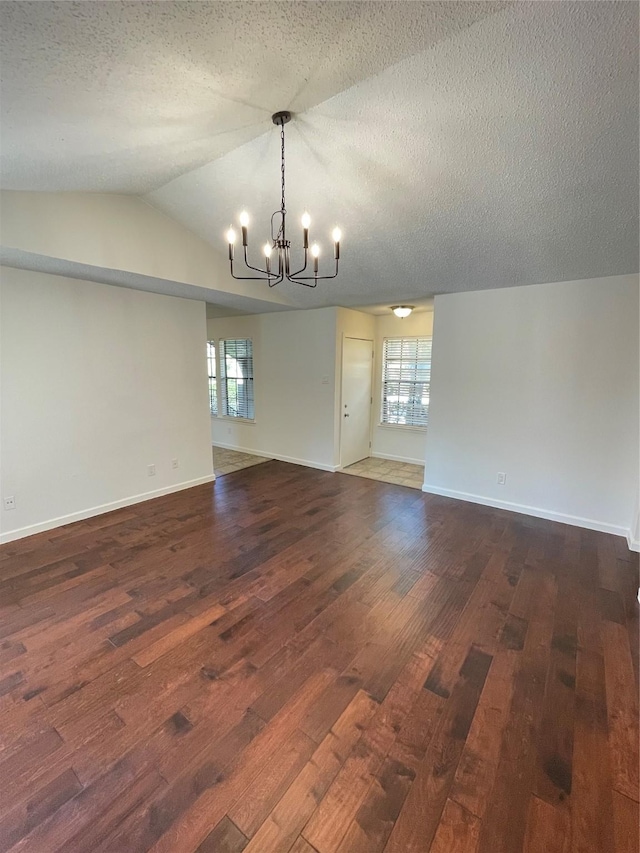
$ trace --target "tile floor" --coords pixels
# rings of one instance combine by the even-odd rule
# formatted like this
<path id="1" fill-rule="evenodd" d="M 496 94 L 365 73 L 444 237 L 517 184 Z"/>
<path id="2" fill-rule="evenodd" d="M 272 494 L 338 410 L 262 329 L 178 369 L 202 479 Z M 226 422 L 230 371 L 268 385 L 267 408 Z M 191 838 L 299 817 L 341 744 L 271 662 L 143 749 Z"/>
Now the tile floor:
<path id="1" fill-rule="evenodd" d="M 213 446 L 214 473 L 217 477 L 271 460 L 268 458 Z"/>
<path id="2" fill-rule="evenodd" d="M 342 473 L 414 488 L 421 490 L 424 477 L 424 467 L 419 465 L 375 458 L 371 457 L 360 461 L 340 471 Z M 214 470 L 217 477 L 271 460 L 267 457 L 263 457 L 247 453 L 230 450 L 213 446 Z"/>
<path id="3" fill-rule="evenodd" d="M 339 470 L 343 473 L 410 487 L 421 490 L 424 480 L 424 466 L 370 457 Z"/>

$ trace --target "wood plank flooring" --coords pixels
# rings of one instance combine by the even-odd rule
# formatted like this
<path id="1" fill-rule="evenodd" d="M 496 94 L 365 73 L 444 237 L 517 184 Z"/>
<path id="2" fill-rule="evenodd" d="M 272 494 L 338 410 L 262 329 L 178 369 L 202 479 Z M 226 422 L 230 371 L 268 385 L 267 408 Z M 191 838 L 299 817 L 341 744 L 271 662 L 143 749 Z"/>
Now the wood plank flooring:
<path id="1" fill-rule="evenodd" d="M 434 496 L 380 482 L 268 462 L 196 488 L 8 544 L 0 552 L 0 850 L 24 853 L 414 853 L 638 853 L 638 562 L 622 539 Z"/>

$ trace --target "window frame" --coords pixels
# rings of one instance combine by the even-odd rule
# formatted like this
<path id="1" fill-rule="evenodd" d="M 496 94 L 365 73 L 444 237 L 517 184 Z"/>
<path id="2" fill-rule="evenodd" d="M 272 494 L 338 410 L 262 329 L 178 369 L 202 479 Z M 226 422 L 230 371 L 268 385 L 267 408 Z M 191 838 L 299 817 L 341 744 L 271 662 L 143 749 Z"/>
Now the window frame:
<path id="1" fill-rule="evenodd" d="M 253 359 L 253 339 L 249 337 L 234 337 L 219 338 L 216 353 L 218 361 L 217 366 L 219 375 L 217 379 L 218 409 L 217 417 L 235 422 L 250 424 L 255 423 L 255 371 Z M 225 344 L 230 342 L 244 342 L 250 344 L 250 351 L 251 375 L 242 378 L 251 382 L 250 404 L 253 410 L 253 417 L 246 417 L 242 415 L 229 414 L 229 409 L 227 383 L 230 378 L 236 380 L 241 377 L 226 377 L 226 355 Z"/>
<path id="2" fill-rule="evenodd" d="M 217 345 L 215 339 L 207 339 L 207 364 L 208 378 L 209 408 L 211 417 L 219 417 L 219 394 L 218 371 L 218 356 Z M 213 378 L 215 382 L 215 389 L 212 396 L 211 381 Z M 211 372 L 211 365 L 212 361 L 214 372 L 212 376 Z M 215 413 L 213 410 L 213 403 L 215 399 Z M 211 356 L 211 348 L 213 351 L 213 359 Z"/>
<path id="3" fill-rule="evenodd" d="M 402 380 L 391 380 L 387 378 L 387 365 L 389 361 L 387 354 L 387 346 L 389 341 L 427 341 L 430 347 L 429 360 L 429 378 L 427 382 L 420 382 L 416 380 L 408 380 L 415 385 L 427 386 L 430 391 L 432 352 L 432 335 L 408 335 L 404 336 L 390 335 L 384 337 L 382 343 L 381 378 L 379 420 L 378 426 L 385 429 L 397 429 L 407 431 L 426 432 L 428 428 L 430 401 L 426 407 L 426 421 L 424 425 L 412 423 L 406 424 L 389 422 L 385 417 L 385 387 L 387 383 L 395 381 L 399 382 Z M 417 356 L 414 362 L 418 363 Z"/>

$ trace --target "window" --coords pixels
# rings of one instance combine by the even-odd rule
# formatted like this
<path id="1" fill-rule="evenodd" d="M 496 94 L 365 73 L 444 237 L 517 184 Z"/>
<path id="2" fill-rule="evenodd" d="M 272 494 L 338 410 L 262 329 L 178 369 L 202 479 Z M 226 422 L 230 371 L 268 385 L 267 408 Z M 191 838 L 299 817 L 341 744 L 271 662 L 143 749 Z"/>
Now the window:
<path id="1" fill-rule="evenodd" d="M 217 416 L 218 412 L 217 387 L 216 376 L 216 350 L 214 341 L 207 341 L 207 348 L 208 378 L 209 389 L 210 411 L 212 416 Z"/>
<path id="2" fill-rule="evenodd" d="M 400 425 L 423 428 L 427 426 L 428 417 L 432 340 L 429 336 L 419 338 L 390 338 L 384 340 L 383 359 L 381 424 Z"/>
<path id="3" fill-rule="evenodd" d="M 251 339 L 234 339 L 219 341 L 220 367 L 220 398 L 222 414 L 230 417 L 253 420 L 254 416 L 253 362 L 252 343 Z"/>

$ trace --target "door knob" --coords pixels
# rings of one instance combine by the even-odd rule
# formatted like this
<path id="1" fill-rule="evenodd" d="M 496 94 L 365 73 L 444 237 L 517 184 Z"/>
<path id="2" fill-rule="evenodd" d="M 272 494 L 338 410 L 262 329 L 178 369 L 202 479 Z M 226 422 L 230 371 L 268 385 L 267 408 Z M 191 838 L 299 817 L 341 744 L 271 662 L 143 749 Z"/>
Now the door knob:
<path id="1" fill-rule="evenodd" d="M 349 416 L 348 412 L 347 414 L 346 412 L 344 415 L 345 418 L 348 418 Z"/>

